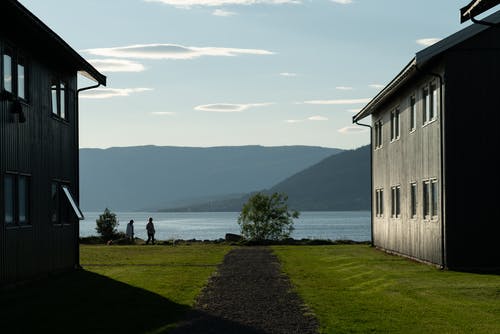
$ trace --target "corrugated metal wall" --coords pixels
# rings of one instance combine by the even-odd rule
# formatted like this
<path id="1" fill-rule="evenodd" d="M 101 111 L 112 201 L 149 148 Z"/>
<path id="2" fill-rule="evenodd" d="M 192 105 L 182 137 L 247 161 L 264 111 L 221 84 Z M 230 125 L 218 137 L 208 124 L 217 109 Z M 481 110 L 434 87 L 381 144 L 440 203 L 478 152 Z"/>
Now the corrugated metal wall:
<path id="1" fill-rule="evenodd" d="M 384 214 L 381 218 L 374 216 L 373 232 L 375 245 L 384 249 L 441 265 L 441 207 L 439 207 L 437 219 L 426 220 L 423 216 L 423 180 L 436 179 L 440 182 L 440 125 L 439 113 L 436 120 L 428 124 L 423 125 L 422 91 L 423 87 L 434 81 L 439 87 L 439 83 L 434 76 L 423 76 L 402 90 L 373 117 L 373 122 L 382 121 L 383 125 L 383 147 L 374 150 L 373 155 L 374 171 L 373 175 L 374 189 L 384 189 Z M 391 187 L 400 185 L 401 189 L 401 215 L 396 218 L 391 217 Z M 400 138 L 392 142 L 390 138 L 390 122 L 391 112 L 398 107 L 400 111 Z M 410 186 L 413 182 L 417 184 L 417 216 L 413 219 L 410 214 Z M 416 130 L 410 133 L 410 98 L 413 94 L 416 98 L 417 112 Z M 439 72 L 443 69 L 435 68 L 432 72 Z M 375 193 L 374 195 L 373 211 L 375 212 Z M 444 89 L 440 92 L 444 94 Z"/>
<path id="2" fill-rule="evenodd" d="M 0 226 L 0 284 L 13 282 L 59 270 L 73 268 L 76 262 L 76 253 L 78 222 L 74 217 L 68 224 L 53 225 L 50 219 L 51 207 L 51 180 L 58 180 L 70 183 L 73 194 L 78 194 L 78 155 L 76 95 L 76 74 L 64 73 L 60 70 L 50 68 L 36 59 L 24 54 L 27 59 L 28 89 L 28 104 L 22 106 L 26 117 L 26 123 L 19 123 L 17 117 L 10 113 L 12 102 L 0 98 Z M 6 172 L 23 173 L 30 175 L 30 214 L 31 226 L 6 226 L 4 222 L 4 176 Z M 51 111 L 51 81 L 57 77 L 67 82 L 69 90 L 67 105 L 68 121 L 63 121 L 52 116 Z M 16 50 L 17 45 L 8 44 Z"/>

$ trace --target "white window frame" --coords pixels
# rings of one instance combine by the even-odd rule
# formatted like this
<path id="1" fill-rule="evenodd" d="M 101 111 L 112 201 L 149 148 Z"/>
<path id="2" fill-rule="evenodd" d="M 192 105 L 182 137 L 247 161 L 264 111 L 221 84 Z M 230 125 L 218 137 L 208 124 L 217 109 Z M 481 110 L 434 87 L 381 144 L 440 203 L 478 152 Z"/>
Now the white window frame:
<path id="1" fill-rule="evenodd" d="M 439 98 L 440 90 L 436 82 L 437 81 L 432 81 L 422 87 L 422 108 L 423 122 L 422 126 L 426 126 L 427 124 L 431 123 L 437 119 L 439 111 L 440 105 Z"/>
<path id="2" fill-rule="evenodd" d="M 63 120 L 68 121 L 68 86 L 66 82 L 58 79 L 54 79 L 50 86 L 50 90 L 51 98 L 50 96 L 51 106 L 51 113 L 53 116 Z"/>
<path id="3" fill-rule="evenodd" d="M 409 215 L 411 219 L 416 219 L 418 216 L 418 186 L 417 182 L 410 182 L 410 206 Z"/>
<path id="4" fill-rule="evenodd" d="M 440 204 L 439 199 L 440 194 L 439 193 L 439 183 L 437 178 L 429 178 L 422 181 L 423 188 L 422 195 L 423 203 L 422 208 L 423 216 L 424 220 L 430 221 L 431 220 L 437 220 L 439 217 L 439 208 Z M 435 188 L 436 192 L 434 197 L 433 187 L 437 187 Z M 427 187 L 427 193 L 425 192 Z"/>

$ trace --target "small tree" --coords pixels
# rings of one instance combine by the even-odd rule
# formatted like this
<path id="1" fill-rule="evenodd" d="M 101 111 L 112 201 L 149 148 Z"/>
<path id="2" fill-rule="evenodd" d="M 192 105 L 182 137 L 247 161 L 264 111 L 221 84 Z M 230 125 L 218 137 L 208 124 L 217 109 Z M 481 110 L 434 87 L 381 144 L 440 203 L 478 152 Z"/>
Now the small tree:
<path id="1" fill-rule="evenodd" d="M 241 230 L 241 234 L 247 239 L 259 241 L 268 240 L 281 240 L 289 237 L 291 233 L 294 229 L 293 224 L 293 219 L 299 217 L 299 211 L 289 211 L 287 203 L 288 197 L 285 193 L 275 193 L 268 195 L 261 193 L 257 193 L 251 197 L 243 207 L 238 220 Z"/>
<path id="2" fill-rule="evenodd" d="M 117 233 L 116 228 L 119 224 L 115 213 L 113 213 L 107 208 L 103 211 L 105 212 L 98 217 L 100 218 L 96 220 L 96 226 L 97 224 L 96 230 L 102 237 L 106 241 L 112 240 Z"/>

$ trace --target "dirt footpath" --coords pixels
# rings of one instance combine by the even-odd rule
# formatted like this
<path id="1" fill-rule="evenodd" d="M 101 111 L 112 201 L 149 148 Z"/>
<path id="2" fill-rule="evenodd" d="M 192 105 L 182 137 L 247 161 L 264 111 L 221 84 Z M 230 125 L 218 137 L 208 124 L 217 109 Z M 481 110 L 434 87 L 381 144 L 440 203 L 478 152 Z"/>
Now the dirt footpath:
<path id="1" fill-rule="evenodd" d="M 298 333 L 302 334 L 317 333 L 318 325 L 317 320 L 310 314 L 297 294 L 293 292 L 288 277 L 281 273 L 280 264 L 276 256 L 267 247 L 246 247 L 232 250 L 225 257 L 223 262 L 219 267 L 216 276 L 212 277 L 208 285 L 198 298 L 195 308 L 188 316 L 181 326 L 171 332 L 176 334 L 193 333 L 229 333 L 233 334 L 248 333 Z"/>

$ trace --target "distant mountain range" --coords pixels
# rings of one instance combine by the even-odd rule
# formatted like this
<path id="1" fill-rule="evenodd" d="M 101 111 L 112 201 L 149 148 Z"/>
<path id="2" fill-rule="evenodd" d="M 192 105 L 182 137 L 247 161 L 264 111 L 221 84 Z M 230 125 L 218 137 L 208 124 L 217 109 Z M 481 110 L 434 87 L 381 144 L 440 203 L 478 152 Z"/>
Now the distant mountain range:
<path id="1" fill-rule="evenodd" d="M 141 210 L 154 211 L 164 208 L 183 207 L 215 200 L 225 200 L 243 196 L 243 194 L 270 188 L 299 172 L 343 150 L 332 148 L 301 146 L 267 147 L 257 146 L 223 147 L 203 148 L 142 146 L 104 149 L 80 149 L 80 203 L 84 211 L 100 211 L 107 207 L 115 211 L 136 211 Z"/>
<path id="2" fill-rule="evenodd" d="M 283 192 L 289 196 L 289 206 L 297 210 L 320 211 L 370 210 L 370 167 L 369 146 L 365 146 L 358 149 L 333 155 L 310 167 L 293 175 L 262 192 L 266 193 Z M 169 208 L 161 211 L 240 211 L 242 206 L 253 193 L 241 195 L 236 195 L 231 198 L 215 199 L 178 207 Z"/>

